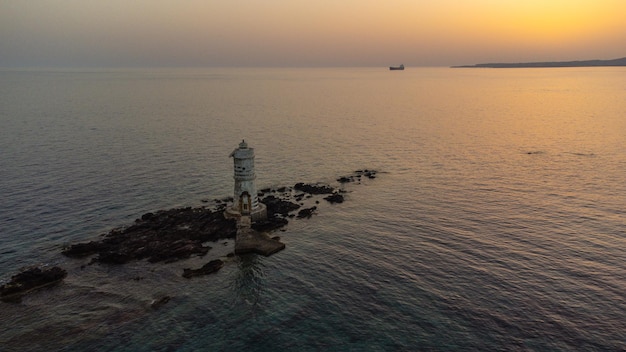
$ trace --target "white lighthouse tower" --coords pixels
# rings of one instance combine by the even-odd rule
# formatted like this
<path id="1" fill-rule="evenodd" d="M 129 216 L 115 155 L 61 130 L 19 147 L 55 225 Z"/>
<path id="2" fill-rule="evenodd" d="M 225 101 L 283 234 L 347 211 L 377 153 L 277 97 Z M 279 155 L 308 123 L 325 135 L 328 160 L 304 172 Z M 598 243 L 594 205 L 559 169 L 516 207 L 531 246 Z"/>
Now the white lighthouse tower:
<path id="1" fill-rule="evenodd" d="M 267 213 L 266 206 L 258 201 L 258 197 L 255 182 L 256 176 L 254 168 L 254 159 L 255 157 L 253 148 L 249 148 L 244 139 L 230 155 L 234 161 L 234 187 L 233 204 L 225 210 L 225 216 L 228 218 L 239 218 L 243 216 L 249 216 L 252 221 L 263 220 L 267 218 Z"/>

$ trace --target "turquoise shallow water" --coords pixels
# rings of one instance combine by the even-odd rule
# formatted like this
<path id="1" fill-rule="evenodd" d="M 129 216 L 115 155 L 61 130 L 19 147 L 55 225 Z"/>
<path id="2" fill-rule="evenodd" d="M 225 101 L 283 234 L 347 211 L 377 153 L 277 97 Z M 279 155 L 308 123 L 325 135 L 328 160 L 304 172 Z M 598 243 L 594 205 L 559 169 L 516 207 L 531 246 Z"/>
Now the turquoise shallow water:
<path id="1" fill-rule="evenodd" d="M 0 194 L 0 279 L 6 280 L 23 266 L 41 263 L 63 265 L 70 273 L 62 285 L 29 295 L 19 304 L 2 304 L 1 350 L 117 351 L 274 350 L 557 350 L 617 351 L 626 349 L 626 181 L 626 87 L 623 68 L 480 70 L 411 67 L 401 73 L 364 67 L 360 69 L 204 69 L 200 70 L 0 71 Z M 347 201 L 336 206 L 320 202 L 318 214 L 307 220 L 293 220 L 280 235 L 287 249 L 268 258 L 254 256 L 229 260 L 219 274 L 188 280 L 181 278 L 182 268 L 204 264 L 206 257 L 170 264 L 131 263 L 122 267 L 90 265 L 60 256 L 62 245 L 93 239 L 114 227 L 128 224 L 148 211 L 181 206 L 201 206 L 203 200 L 229 196 L 232 188 L 232 162 L 227 156 L 243 137 L 256 149 L 258 188 L 319 181 L 333 183 L 336 177 L 364 168 L 378 169 L 378 178 L 347 186 Z M 222 257 L 232 250 L 232 241 L 214 244 L 209 257 Z M 151 301 L 166 294 L 173 299 L 158 311 L 149 308 Z"/>

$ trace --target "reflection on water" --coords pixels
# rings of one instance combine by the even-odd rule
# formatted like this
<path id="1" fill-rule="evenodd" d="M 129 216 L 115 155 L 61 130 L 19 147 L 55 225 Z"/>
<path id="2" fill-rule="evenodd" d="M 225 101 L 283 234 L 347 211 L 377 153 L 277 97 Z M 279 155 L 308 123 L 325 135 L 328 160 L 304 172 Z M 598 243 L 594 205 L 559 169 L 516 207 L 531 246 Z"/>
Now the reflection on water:
<path id="1" fill-rule="evenodd" d="M 238 270 L 232 283 L 231 289 L 233 292 L 233 306 L 237 305 L 243 302 L 250 306 L 255 307 L 259 305 L 261 297 L 266 285 L 265 269 L 261 259 L 258 255 L 252 254 L 239 256 Z"/>

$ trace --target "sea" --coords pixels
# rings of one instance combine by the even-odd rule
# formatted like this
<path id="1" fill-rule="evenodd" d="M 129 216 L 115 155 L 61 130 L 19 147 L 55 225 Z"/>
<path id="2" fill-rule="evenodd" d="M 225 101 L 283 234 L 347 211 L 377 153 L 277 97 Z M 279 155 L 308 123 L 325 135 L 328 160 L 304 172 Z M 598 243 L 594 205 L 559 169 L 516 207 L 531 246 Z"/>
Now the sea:
<path id="1" fill-rule="evenodd" d="M 30 293 L 19 302 L 0 303 L 0 351 L 626 351 L 626 67 L 481 69 L 411 66 L 402 71 L 368 68 L 1 69 L 0 77 L 0 284 L 29 266 L 60 266 L 69 273 L 62 283 Z M 233 165 L 229 155 L 243 139 L 255 150 L 257 189 L 321 182 L 345 190 L 345 203 L 331 204 L 321 199 L 311 219 L 292 219 L 279 235 L 287 248 L 269 257 L 254 255 L 227 257 L 235 249 L 232 238 L 212 243 L 208 255 L 170 263 L 133 262 L 123 265 L 90 264 L 90 258 L 70 259 L 60 253 L 66 245 L 97 240 L 111 229 L 128 226 L 144 213 L 179 207 L 208 207 L 233 193 Z M 188 279 L 181 277 L 183 268 L 196 268 L 217 257 L 226 263 L 216 274 Z M 376 178 L 340 185 L 337 178 L 364 169 L 377 171 Z M 151 304 L 165 297 L 171 300 L 156 309 Z"/>

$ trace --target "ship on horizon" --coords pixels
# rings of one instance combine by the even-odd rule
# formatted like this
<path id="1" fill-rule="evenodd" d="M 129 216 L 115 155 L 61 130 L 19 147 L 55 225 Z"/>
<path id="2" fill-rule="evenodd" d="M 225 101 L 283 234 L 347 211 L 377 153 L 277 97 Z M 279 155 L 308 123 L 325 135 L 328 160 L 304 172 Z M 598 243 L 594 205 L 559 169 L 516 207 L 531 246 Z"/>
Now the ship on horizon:
<path id="1" fill-rule="evenodd" d="M 404 70 L 404 65 L 402 64 L 398 66 L 391 66 L 390 65 L 389 70 Z"/>

